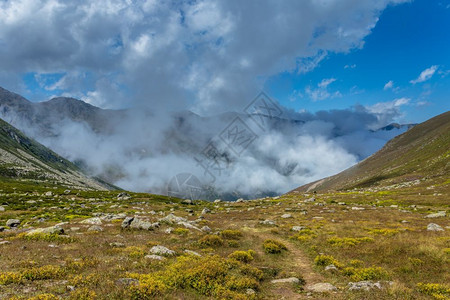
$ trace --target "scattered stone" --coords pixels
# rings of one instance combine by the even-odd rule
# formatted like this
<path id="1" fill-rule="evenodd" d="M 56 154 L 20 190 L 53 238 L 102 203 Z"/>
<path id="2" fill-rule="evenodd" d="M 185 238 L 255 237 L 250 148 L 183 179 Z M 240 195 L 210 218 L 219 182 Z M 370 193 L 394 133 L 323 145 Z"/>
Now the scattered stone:
<path id="1" fill-rule="evenodd" d="M 402 220 L 401 223 L 406 224 L 404 223 L 408 223 L 410 222 L 406 220 Z"/>
<path id="2" fill-rule="evenodd" d="M 139 284 L 139 280 L 131 278 L 121 278 L 117 280 L 116 283 L 120 285 L 127 285 L 125 286 L 131 285 L 135 285 Z"/>
<path id="3" fill-rule="evenodd" d="M 240 198 L 235 201 L 236 203 L 240 203 L 244 202 L 244 199 L 242 198 Z"/>
<path id="4" fill-rule="evenodd" d="M 444 211 L 439 211 L 439 212 L 427 215 L 427 216 L 424 217 L 426 218 L 435 218 L 444 217 L 446 216 L 446 212 Z"/>
<path id="5" fill-rule="evenodd" d="M 294 226 L 290 229 L 293 231 L 298 232 L 305 229 L 307 228 L 303 226 Z"/>
<path id="6" fill-rule="evenodd" d="M 272 225 L 272 226 L 276 225 L 276 222 L 271 220 L 266 219 L 266 220 L 258 222 L 261 224 L 264 225 Z"/>
<path id="7" fill-rule="evenodd" d="M 113 242 L 109 244 L 111 247 L 116 248 L 124 248 L 125 246 L 125 244 L 120 242 Z"/>
<path id="8" fill-rule="evenodd" d="M 186 250 L 188 249 L 184 250 L 184 252 L 191 255 L 198 256 L 200 257 L 201 255 L 198 253 L 194 251 L 190 250 Z"/>
<path id="9" fill-rule="evenodd" d="M 136 217 L 134 217 L 130 224 L 130 228 L 135 229 L 150 230 L 154 230 L 154 229 L 159 227 L 159 223 L 152 223 L 141 219 Z"/>
<path id="10" fill-rule="evenodd" d="M 349 282 L 348 285 L 349 290 L 363 290 L 368 291 L 375 288 L 380 289 L 384 288 L 383 287 L 383 285 L 391 285 L 394 283 L 390 281 L 383 282 L 379 281 L 378 282 L 366 281 L 360 281 L 358 282 Z"/>
<path id="11" fill-rule="evenodd" d="M 98 217 L 92 217 L 94 218 L 89 218 L 81 221 L 80 224 L 84 224 L 97 225 L 102 225 L 102 222 L 100 218 Z"/>
<path id="12" fill-rule="evenodd" d="M 58 226 L 52 226 L 50 227 L 42 228 L 38 228 L 31 230 L 26 233 L 27 236 L 29 236 L 37 234 L 55 234 L 59 235 L 64 234 L 64 229 Z"/>
<path id="13" fill-rule="evenodd" d="M 79 231 L 80 229 L 80 227 L 72 227 L 71 226 L 70 231 Z"/>
<path id="14" fill-rule="evenodd" d="M 25 202 L 28 204 L 34 204 L 38 202 L 34 200 L 30 200 Z"/>
<path id="15" fill-rule="evenodd" d="M 255 290 L 251 289 L 252 288 L 247 288 L 246 291 L 246 295 L 251 296 L 256 294 Z"/>
<path id="16" fill-rule="evenodd" d="M 280 199 L 280 196 L 276 196 L 271 198 L 274 200 L 276 200 Z"/>
<path id="17" fill-rule="evenodd" d="M 11 228 L 18 227 L 20 225 L 21 221 L 17 219 L 9 219 L 8 221 L 7 219 L 6 226 L 7 226 Z"/>
<path id="18" fill-rule="evenodd" d="M 101 226 L 97 225 L 93 225 L 89 227 L 87 231 L 90 232 L 102 232 L 103 230 L 103 228 Z"/>
<path id="19" fill-rule="evenodd" d="M 164 231 L 166 234 L 171 234 L 174 230 L 174 228 L 170 227 L 168 228 Z"/>
<path id="20" fill-rule="evenodd" d="M 175 251 L 169 249 L 163 246 L 159 245 L 155 246 L 154 246 L 150 249 L 150 253 L 152 254 L 166 256 L 171 256 L 175 255 Z"/>
<path id="21" fill-rule="evenodd" d="M 0 212 L 4 212 L 5 211 L 5 207 L 4 206 L 0 206 Z"/>
<path id="22" fill-rule="evenodd" d="M 0 241 L 0 245 L 12 244 L 11 243 L 10 241 Z"/>
<path id="23" fill-rule="evenodd" d="M 178 224 L 180 222 L 187 222 L 187 219 L 180 217 L 175 216 L 175 215 L 171 213 L 165 217 L 158 220 L 159 222 L 169 224 Z"/>
<path id="24" fill-rule="evenodd" d="M 66 190 L 65 189 L 64 194 L 66 194 L 66 195 L 71 193 L 71 190 Z"/>
<path id="25" fill-rule="evenodd" d="M 284 219 L 291 218 L 292 218 L 292 215 L 290 214 L 284 214 L 280 217 Z"/>
<path id="26" fill-rule="evenodd" d="M 306 288 L 304 289 L 314 292 L 321 293 L 328 292 L 337 291 L 337 288 L 333 285 L 329 283 L 317 283 L 312 285 L 306 286 Z"/>
<path id="27" fill-rule="evenodd" d="M 166 259 L 165 257 L 159 255 L 155 255 L 153 254 L 151 255 L 146 255 L 145 258 L 148 259 L 162 261 Z"/>
<path id="28" fill-rule="evenodd" d="M 288 283 L 299 284 L 300 282 L 300 280 L 298 278 L 294 277 L 289 277 L 291 278 L 276 279 L 271 281 L 271 283 L 275 284 L 282 283 Z"/>
<path id="29" fill-rule="evenodd" d="M 325 267 L 325 271 L 336 271 L 338 270 L 336 266 L 334 264 L 330 264 L 332 265 L 329 265 Z"/>
<path id="30" fill-rule="evenodd" d="M 202 215 L 205 214 L 209 213 L 212 211 L 208 208 L 204 208 L 201 213 Z"/>
<path id="31" fill-rule="evenodd" d="M 180 203 L 188 205 L 192 205 L 195 203 L 190 199 L 186 199 L 184 200 Z"/>
<path id="32" fill-rule="evenodd" d="M 352 210 L 365 210 L 365 208 L 363 207 L 351 207 Z"/>
<path id="33" fill-rule="evenodd" d="M 220 203 L 221 201 L 221 199 L 218 199 L 214 200 L 214 203 Z"/>
<path id="34" fill-rule="evenodd" d="M 118 200 L 121 200 L 125 201 L 131 199 L 131 197 L 128 193 L 124 192 L 122 192 L 118 194 L 117 197 Z"/>
<path id="35" fill-rule="evenodd" d="M 313 217 L 312 219 L 319 220 L 323 220 L 324 218 L 325 217 L 321 217 L 315 216 L 317 217 Z"/>
<path id="36" fill-rule="evenodd" d="M 431 223 L 427 225 L 427 231 L 444 231 L 444 230 L 440 225 L 433 223 Z"/>
<path id="37" fill-rule="evenodd" d="M 344 202 L 338 202 L 338 205 L 346 205 L 346 203 Z"/>
<path id="38" fill-rule="evenodd" d="M 118 214 L 100 214 L 99 216 L 101 220 L 107 221 L 118 220 L 126 218 L 126 214 L 124 213 L 120 213 Z"/>
<path id="39" fill-rule="evenodd" d="M 212 231 L 210 227 L 206 226 L 203 226 L 201 229 L 201 231 L 205 232 L 209 232 L 208 233 Z"/>
<path id="40" fill-rule="evenodd" d="M 44 196 L 49 197 L 53 196 L 53 193 L 50 191 L 49 191 L 45 193 Z"/>
<path id="41" fill-rule="evenodd" d="M 317 200 L 313 197 L 308 199 L 307 199 L 302 202 L 304 202 L 308 203 L 309 202 L 314 202 Z"/>
<path id="42" fill-rule="evenodd" d="M 134 218 L 135 217 L 126 217 L 123 221 L 121 225 L 122 229 L 123 227 L 124 229 L 129 227 Z"/>

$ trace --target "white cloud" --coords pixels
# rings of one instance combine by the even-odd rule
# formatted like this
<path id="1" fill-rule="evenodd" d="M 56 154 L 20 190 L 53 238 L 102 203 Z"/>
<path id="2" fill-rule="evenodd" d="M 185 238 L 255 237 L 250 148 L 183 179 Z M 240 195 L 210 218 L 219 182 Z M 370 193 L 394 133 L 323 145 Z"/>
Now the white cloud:
<path id="1" fill-rule="evenodd" d="M 400 111 L 400 107 L 409 104 L 411 100 L 410 98 L 402 97 L 403 98 L 398 98 L 391 101 L 385 102 L 380 102 L 370 106 L 366 107 L 367 111 L 373 114 L 377 117 L 378 121 L 372 125 L 374 129 L 385 125 L 393 120 L 394 120 L 402 115 Z"/>
<path id="2" fill-rule="evenodd" d="M 418 78 L 415 79 L 410 81 L 410 83 L 414 84 L 424 82 L 432 78 L 432 77 L 435 73 L 437 71 L 438 67 L 437 65 L 434 65 L 422 71 Z"/>
<path id="3" fill-rule="evenodd" d="M 312 88 L 309 86 L 305 88 L 305 92 L 313 101 L 324 100 L 330 98 L 332 98 L 341 97 L 342 95 L 339 91 L 331 92 L 328 90 L 328 86 L 337 80 L 334 78 L 327 78 L 329 79 L 324 79 L 320 82 L 318 83 L 317 88 Z"/>
<path id="4" fill-rule="evenodd" d="M 394 82 L 391 80 L 389 81 L 385 84 L 383 89 L 385 90 L 392 89 L 394 85 Z"/>
<path id="5" fill-rule="evenodd" d="M 114 107 L 137 105 L 149 106 L 155 109 L 171 109 L 175 107 L 213 113 L 242 107 L 242 99 L 251 99 L 262 87 L 266 78 L 284 71 L 308 72 L 314 68 L 331 52 L 345 52 L 363 46 L 363 40 L 371 31 L 385 7 L 390 4 L 403 2 L 395 0 L 363 1 L 346 0 L 340 1 L 286 0 L 281 3 L 268 1 L 262 6 L 258 0 L 238 1 L 205 0 L 193 1 L 147 1 L 105 0 L 100 3 L 84 0 L 74 2 L 58 0 L 19 0 L 15 1 L 0 1 L 0 82 L 8 82 L 8 86 L 19 86 L 20 82 L 13 85 L 10 80 L 22 77 L 17 75 L 29 72 L 46 73 L 68 73 L 89 74 L 90 84 L 81 85 L 84 95 L 96 95 L 96 103 L 114 103 Z M 116 86 L 122 86 L 133 92 L 132 97 L 125 93 L 112 96 L 104 86 L 104 82 L 110 82 L 112 90 Z M 80 86 L 67 86 L 63 93 L 80 93 Z"/>
<path id="6" fill-rule="evenodd" d="M 344 69 L 352 69 L 356 68 L 356 64 L 351 64 L 353 65 L 346 65 L 345 64 Z"/>

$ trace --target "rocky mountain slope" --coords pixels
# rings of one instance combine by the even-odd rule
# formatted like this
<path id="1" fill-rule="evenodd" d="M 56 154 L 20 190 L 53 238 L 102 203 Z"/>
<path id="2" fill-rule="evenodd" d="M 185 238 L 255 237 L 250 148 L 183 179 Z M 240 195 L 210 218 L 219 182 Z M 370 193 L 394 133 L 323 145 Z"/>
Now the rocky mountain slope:
<path id="1" fill-rule="evenodd" d="M 388 142 L 381 150 L 354 166 L 338 174 L 303 186 L 294 191 L 298 192 L 311 191 L 346 190 L 356 188 L 365 188 L 369 187 L 384 188 L 402 185 L 419 184 L 423 181 L 441 183 L 447 181 L 450 170 L 450 112 L 446 112 L 416 126 Z"/>
<path id="2" fill-rule="evenodd" d="M 74 164 L 63 158 L 44 146 L 27 137 L 18 130 L 4 121 L 0 119 L 0 177 L 18 179 L 24 181 L 49 182 L 70 188 L 104 190 L 108 188 L 108 185 L 99 182 L 99 181 L 86 177 Z"/>

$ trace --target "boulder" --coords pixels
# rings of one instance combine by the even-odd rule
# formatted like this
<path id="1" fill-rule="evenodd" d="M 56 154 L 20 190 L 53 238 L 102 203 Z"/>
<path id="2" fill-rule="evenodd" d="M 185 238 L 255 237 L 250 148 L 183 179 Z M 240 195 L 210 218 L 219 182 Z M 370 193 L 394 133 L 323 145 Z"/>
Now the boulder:
<path id="1" fill-rule="evenodd" d="M 7 219 L 6 226 L 7 226 L 11 228 L 18 227 L 20 225 L 21 221 L 17 219 L 9 219 L 8 221 Z"/>
<path id="2" fill-rule="evenodd" d="M 337 288 L 333 285 L 329 283 L 317 283 L 315 284 L 306 286 L 306 288 L 305 289 L 309 291 L 314 292 L 320 293 L 337 291 Z"/>
<path id="3" fill-rule="evenodd" d="M 146 255 L 145 258 L 148 259 L 161 261 L 167 259 L 164 257 L 159 255 L 155 255 L 153 254 L 151 255 Z"/>
<path id="4" fill-rule="evenodd" d="M 64 234 L 64 229 L 58 226 L 50 226 L 52 227 L 41 228 L 37 228 L 29 231 L 25 234 L 28 236 L 36 234 L 56 234 L 61 235 L 59 234 Z"/>
<path id="5" fill-rule="evenodd" d="M 439 211 L 439 212 L 427 215 L 427 216 L 424 217 L 426 218 L 433 218 L 446 217 L 446 212 L 444 211 Z"/>
<path id="6" fill-rule="evenodd" d="M 172 256 L 176 254 L 175 251 L 169 249 L 163 246 L 159 245 L 155 246 L 153 246 L 150 250 L 150 254 L 165 256 Z"/>
<path id="7" fill-rule="evenodd" d="M 298 232 L 305 229 L 307 228 L 303 226 L 294 226 L 290 229 L 293 231 Z"/>
<path id="8" fill-rule="evenodd" d="M 444 230 L 440 225 L 433 223 L 431 223 L 427 225 L 427 231 L 444 231 Z"/>
<path id="9" fill-rule="evenodd" d="M 103 228 L 101 226 L 97 225 L 93 225 L 89 227 L 87 231 L 90 232 L 102 232 L 103 230 Z"/>
<path id="10" fill-rule="evenodd" d="M 81 221 L 80 223 L 83 224 L 98 225 L 102 225 L 102 220 L 98 217 L 92 217 L 94 218 L 89 218 Z"/>
<path id="11" fill-rule="evenodd" d="M 292 218 L 292 215 L 290 214 L 284 214 L 280 217 L 284 219 L 291 218 Z"/>
<path id="12" fill-rule="evenodd" d="M 271 281 L 271 283 L 275 284 L 282 283 L 288 283 L 299 284 L 300 282 L 300 280 L 298 278 L 294 277 L 289 277 L 291 278 L 276 279 Z"/>

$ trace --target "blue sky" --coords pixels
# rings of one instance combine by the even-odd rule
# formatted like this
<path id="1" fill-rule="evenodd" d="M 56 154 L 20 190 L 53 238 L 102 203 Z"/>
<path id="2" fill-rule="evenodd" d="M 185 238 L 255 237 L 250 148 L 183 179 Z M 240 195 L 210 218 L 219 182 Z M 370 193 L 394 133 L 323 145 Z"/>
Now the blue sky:
<path id="1" fill-rule="evenodd" d="M 403 113 L 398 121 L 405 122 L 420 122 L 450 109 L 450 1 L 418 0 L 408 3 L 389 7 L 382 13 L 376 26 L 366 38 L 362 49 L 353 49 L 349 53 L 331 54 L 326 58 L 310 73 L 286 72 L 271 78 L 266 84 L 266 89 L 284 105 L 298 110 L 303 109 L 310 111 L 337 109 L 343 109 L 356 104 L 368 106 L 381 102 L 387 102 L 402 98 L 410 99 L 408 103 L 404 104 L 401 109 Z M 320 82 L 325 79 L 335 80 L 327 86 L 326 93 L 315 97 L 307 93 L 307 89 L 317 90 Z M 437 65 L 435 74 L 423 82 L 411 83 L 411 81 L 417 79 L 422 71 Z M 392 80 L 392 85 L 384 86 Z"/>
<path id="2" fill-rule="evenodd" d="M 153 109 L 189 109 L 201 114 L 214 114 L 231 110 L 239 111 L 262 89 L 286 107 L 296 111 L 310 111 L 345 109 L 361 106 L 375 113 L 386 111 L 393 121 L 404 123 L 420 122 L 450 109 L 447 92 L 450 82 L 450 0 L 399 0 L 285 1 L 280 5 L 249 0 L 245 2 L 213 0 L 182 1 L 178 2 L 108 0 L 105 5 L 94 5 L 89 1 L 75 2 L 18 0 L 0 3 L 0 85 L 19 93 L 33 101 L 41 101 L 56 96 L 71 96 L 104 108 L 120 108 L 146 104 Z M 304 63 L 310 61 L 314 67 L 302 73 Z"/>

